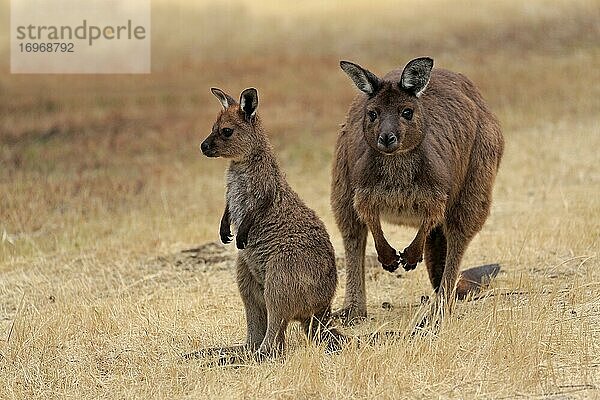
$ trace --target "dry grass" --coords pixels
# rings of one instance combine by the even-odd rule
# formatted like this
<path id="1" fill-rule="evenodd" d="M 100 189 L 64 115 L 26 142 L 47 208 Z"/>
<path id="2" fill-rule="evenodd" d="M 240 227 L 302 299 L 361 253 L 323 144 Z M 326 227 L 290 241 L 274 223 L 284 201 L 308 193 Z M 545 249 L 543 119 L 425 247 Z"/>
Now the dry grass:
<path id="1" fill-rule="evenodd" d="M 206 4 L 183 0 L 154 2 L 153 37 L 153 74 L 146 76 L 9 76 L 7 48 L 0 48 L 0 392 L 0 398 L 309 398 L 437 398 L 596 397 L 600 379 L 600 176 L 597 150 L 600 146 L 600 12 L 595 1 L 488 2 L 478 8 L 467 1 L 398 2 L 309 2 L 295 3 L 237 1 Z M 308 344 L 293 327 L 286 359 L 234 369 L 202 367 L 199 363 L 181 361 L 179 354 L 196 348 L 242 341 L 244 336 L 244 317 L 231 263 L 232 252 L 208 246 L 196 254 L 179 251 L 215 240 L 223 196 L 223 161 L 205 160 L 197 150 L 219 107 L 207 90 L 215 84 L 235 93 L 253 84 L 262 91 L 261 111 L 291 184 L 325 221 L 341 257 L 341 242 L 329 208 L 329 169 L 336 132 L 355 90 L 336 65 L 340 58 L 356 60 L 379 74 L 424 53 L 435 57 L 437 65 L 465 72 L 477 83 L 503 123 L 507 147 L 497 184 L 493 214 L 468 251 L 465 266 L 498 261 L 505 268 L 484 299 L 460 304 L 455 315 L 444 323 L 440 335 L 347 349 L 333 357 Z M 358 335 L 379 330 L 406 330 L 418 309 L 419 297 L 431 292 L 423 266 L 411 274 L 391 275 L 374 264 L 367 270 L 370 321 L 347 332 Z M 389 236 L 400 249 L 412 239 L 413 230 L 386 225 Z M 0 8 L 0 20 L 8 22 L 7 1 Z M 335 305 L 341 305 L 344 287 L 342 279 Z M 0 38 L 6 39 L 8 23 L 0 24 Z M 383 301 L 393 304 L 391 311 L 381 308 Z"/>

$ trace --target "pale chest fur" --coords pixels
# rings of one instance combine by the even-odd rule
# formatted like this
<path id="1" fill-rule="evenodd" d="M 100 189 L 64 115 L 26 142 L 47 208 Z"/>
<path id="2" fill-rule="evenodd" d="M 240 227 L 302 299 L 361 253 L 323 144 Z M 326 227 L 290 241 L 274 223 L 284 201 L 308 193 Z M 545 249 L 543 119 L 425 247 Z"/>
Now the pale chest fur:
<path id="1" fill-rule="evenodd" d="M 251 212 L 256 208 L 257 200 L 253 184 L 249 175 L 242 170 L 230 168 L 227 173 L 227 184 L 226 197 L 229 208 L 231 224 L 238 228 L 247 213 Z"/>
<path id="2" fill-rule="evenodd" d="M 395 224 L 413 226 L 419 226 L 428 212 L 414 191 L 397 188 L 391 190 L 373 185 L 356 190 L 354 200 L 355 208 L 361 219 L 366 220 L 370 213 L 377 212 L 382 220 Z"/>
<path id="3" fill-rule="evenodd" d="M 358 214 L 364 221 L 369 213 L 377 212 L 382 220 L 395 224 L 417 227 L 425 220 L 439 220 L 443 215 L 447 196 L 444 188 L 440 187 L 425 179 L 418 168 L 404 167 L 400 165 L 384 165 L 377 168 L 378 173 L 367 176 L 363 170 L 362 179 L 357 179 L 358 184 L 355 190 L 354 204 Z"/>

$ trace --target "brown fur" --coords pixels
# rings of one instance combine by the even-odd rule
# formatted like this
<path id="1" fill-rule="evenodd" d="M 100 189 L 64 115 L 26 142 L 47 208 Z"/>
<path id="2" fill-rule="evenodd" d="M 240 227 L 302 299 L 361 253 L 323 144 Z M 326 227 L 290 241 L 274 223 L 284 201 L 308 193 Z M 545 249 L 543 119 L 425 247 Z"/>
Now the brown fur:
<path id="1" fill-rule="evenodd" d="M 463 75 L 442 69 L 432 69 L 433 60 L 426 58 L 412 60 L 405 68 L 392 71 L 382 79 L 352 63 L 342 62 L 341 66 L 363 92 L 354 99 L 338 138 L 333 170 L 331 202 L 338 226 L 344 239 L 347 264 L 347 284 L 345 305 L 339 314 L 349 320 L 366 316 L 366 299 L 364 275 L 364 262 L 367 228 L 372 232 L 380 263 L 391 272 L 401 265 L 408 270 L 413 269 L 424 257 L 432 286 L 438 294 L 438 302 L 450 306 L 456 294 L 462 297 L 478 288 L 486 271 L 459 281 L 460 262 L 469 242 L 482 227 L 489 213 L 492 197 L 492 188 L 503 151 L 504 142 L 499 124 L 472 82 Z M 418 228 L 417 236 L 400 255 L 388 242 L 381 229 L 380 218 L 394 223 Z M 406 119 L 403 114 L 407 108 L 412 110 L 412 118 Z"/>
<path id="2" fill-rule="evenodd" d="M 258 94 L 254 88 L 242 92 L 239 104 L 217 88 L 212 91 L 220 99 L 224 107 L 218 116 L 211 133 L 201 146 L 203 153 L 212 157 L 223 157 L 231 159 L 227 174 L 226 204 L 219 232 L 224 243 L 231 242 L 230 224 L 237 228 L 236 243 L 239 250 L 237 262 L 237 284 L 245 306 L 247 325 L 247 340 L 244 346 L 204 350 L 194 355 L 221 354 L 240 350 L 244 352 L 257 350 L 260 356 L 269 356 L 283 352 L 285 330 L 290 321 L 300 321 L 309 337 L 327 341 L 329 349 L 334 349 L 346 339 L 334 328 L 330 326 L 330 309 L 337 282 L 334 251 L 324 225 L 314 212 L 306 206 L 285 180 L 256 111 L 258 104 Z M 223 136 L 224 129 L 232 129 L 230 137 Z"/>

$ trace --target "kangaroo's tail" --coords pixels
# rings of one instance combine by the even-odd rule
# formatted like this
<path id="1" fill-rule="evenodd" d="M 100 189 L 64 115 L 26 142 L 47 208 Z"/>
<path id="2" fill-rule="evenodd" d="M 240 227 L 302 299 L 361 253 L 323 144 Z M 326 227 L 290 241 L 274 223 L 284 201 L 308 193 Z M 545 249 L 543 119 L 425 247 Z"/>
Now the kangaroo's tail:
<path id="1" fill-rule="evenodd" d="M 500 270 L 500 264 L 487 264 L 462 271 L 456 288 L 456 295 L 458 299 L 465 299 L 470 294 L 477 294 L 488 285 L 490 280 L 497 276 Z"/>

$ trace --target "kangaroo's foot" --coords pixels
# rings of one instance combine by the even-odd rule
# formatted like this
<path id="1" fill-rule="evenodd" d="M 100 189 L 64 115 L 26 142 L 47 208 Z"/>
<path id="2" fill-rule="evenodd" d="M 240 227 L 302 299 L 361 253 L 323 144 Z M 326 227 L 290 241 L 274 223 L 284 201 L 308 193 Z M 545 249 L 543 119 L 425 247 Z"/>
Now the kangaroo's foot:
<path id="1" fill-rule="evenodd" d="M 185 354 L 182 357 L 187 360 L 195 359 L 210 358 L 224 358 L 232 356 L 237 356 L 245 354 L 249 354 L 247 345 L 235 345 L 237 346 L 220 347 L 216 347 L 201 349 L 197 351 Z"/>
<path id="2" fill-rule="evenodd" d="M 348 326 L 353 325 L 360 323 L 365 320 L 367 315 L 366 306 L 361 307 L 361 306 L 350 304 L 332 313 L 331 317 L 340 321 L 344 325 Z"/>
<path id="3" fill-rule="evenodd" d="M 420 314 L 416 324 L 411 333 L 412 337 L 416 336 L 437 335 L 443 318 L 443 314 L 438 307 L 437 298 L 435 301 L 427 300 L 422 304 L 426 307 L 426 311 Z"/>
<path id="4" fill-rule="evenodd" d="M 440 320 L 436 318 L 430 314 L 427 314 L 416 324 L 411 333 L 411 337 L 420 336 L 432 335 L 436 336 L 438 334 L 440 326 Z"/>

